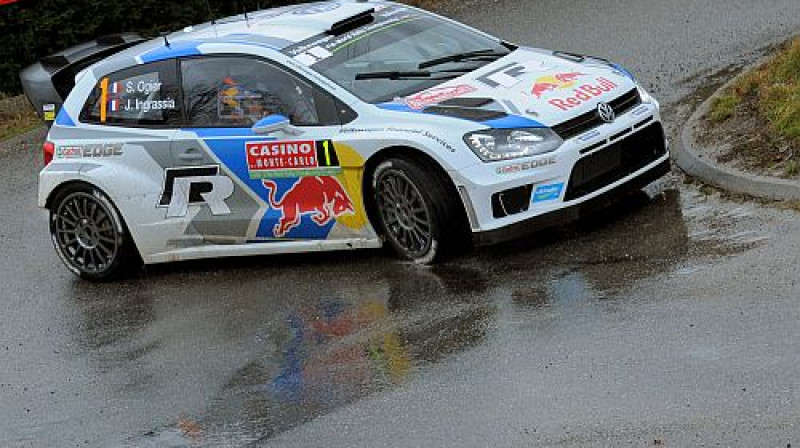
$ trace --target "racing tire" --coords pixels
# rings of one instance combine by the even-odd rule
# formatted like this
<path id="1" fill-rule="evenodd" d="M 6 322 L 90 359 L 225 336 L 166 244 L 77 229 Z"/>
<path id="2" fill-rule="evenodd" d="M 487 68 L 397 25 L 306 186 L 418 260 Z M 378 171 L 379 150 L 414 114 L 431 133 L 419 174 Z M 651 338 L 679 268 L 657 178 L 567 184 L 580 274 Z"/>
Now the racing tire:
<path id="1" fill-rule="evenodd" d="M 138 271 L 142 264 L 141 259 L 130 236 L 127 228 L 117 209 L 104 193 L 92 186 L 84 184 L 77 184 L 66 187 L 57 194 L 50 208 L 50 233 L 57 254 L 69 270 L 81 278 L 94 282 L 103 282 L 121 279 L 129 276 Z"/>
<path id="2" fill-rule="evenodd" d="M 417 264 L 429 265 L 455 254 L 468 245 L 464 237 L 462 213 L 460 203 L 449 192 L 444 179 L 432 170 L 417 162 L 399 158 L 391 158 L 379 163 L 372 176 L 372 189 L 374 204 L 382 235 L 400 256 Z"/>

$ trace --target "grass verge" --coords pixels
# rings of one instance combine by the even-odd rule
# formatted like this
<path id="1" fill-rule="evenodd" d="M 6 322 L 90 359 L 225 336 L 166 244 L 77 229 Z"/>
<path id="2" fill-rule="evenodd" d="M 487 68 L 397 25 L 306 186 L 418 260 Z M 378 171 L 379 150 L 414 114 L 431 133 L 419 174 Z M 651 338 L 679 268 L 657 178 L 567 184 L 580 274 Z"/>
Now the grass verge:
<path id="1" fill-rule="evenodd" d="M 17 96 L 9 97 L 0 93 L 0 140 L 4 140 L 29 131 L 43 124 L 36 114 L 31 105 L 23 95 Z"/>
<path id="2" fill-rule="evenodd" d="M 721 126 L 730 134 L 737 137 L 730 157 L 745 162 L 746 166 L 768 171 L 783 177 L 797 177 L 800 173 L 800 38 L 795 38 L 784 45 L 766 63 L 743 76 L 725 92 L 713 101 L 707 119 L 712 125 Z"/>

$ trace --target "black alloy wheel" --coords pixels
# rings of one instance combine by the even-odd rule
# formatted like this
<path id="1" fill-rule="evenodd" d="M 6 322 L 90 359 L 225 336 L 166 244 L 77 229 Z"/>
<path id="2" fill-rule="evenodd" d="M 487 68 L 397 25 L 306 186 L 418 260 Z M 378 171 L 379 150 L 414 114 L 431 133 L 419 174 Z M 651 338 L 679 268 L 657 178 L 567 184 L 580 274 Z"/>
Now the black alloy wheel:
<path id="1" fill-rule="evenodd" d="M 384 227 L 392 239 L 399 244 L 412 259 L 417 259 L 423 257 L 430 251 L 433 241 L 431 215 L 425 200 L 417 187 L 401 170 L 390 170 L 383 173 L 376 186 L 376 192 L 379 211 L 383 221 Z"/>
<path id="2" fill-rule="evenodd" d="M 74 273 L 85 279 L 98 281 L 121 277 L 133 263 L 135 253 L 117 211 L 103 193 L 91 187 L 72 187 L 60 194 L 51 211 L 51 236 L 58 254 L 67 267 Z"/>
<path id="3" fill-rule="evenodd" d="M 400 158 L 390 158 L 377 166 L 372 176 L 372 186 L 375 208 L 378 216 L 383 237 L 391 244 L 399 255 L 418 264 L 431 264 L 445 256 L 455 253 L 458 249 L 469 246 L 463 237 L 465 233 L 466 219 L 457 198 L 448 188 L 445 181 L 436 171 L 417 161 Z"/>

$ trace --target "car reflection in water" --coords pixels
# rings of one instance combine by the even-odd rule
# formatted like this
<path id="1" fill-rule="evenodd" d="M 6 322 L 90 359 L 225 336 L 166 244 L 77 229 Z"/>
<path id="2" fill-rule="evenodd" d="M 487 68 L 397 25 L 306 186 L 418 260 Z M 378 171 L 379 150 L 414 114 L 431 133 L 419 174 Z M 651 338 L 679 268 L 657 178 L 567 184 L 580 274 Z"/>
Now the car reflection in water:
<path id="1" fill-rule="evenodd" d="M 181 416 L 175 423 L 129 441 L 125 446 L 237 446 L 270 437 L 382 390 L 399 385 L 430 363 L 481 344 L 485 339 L 497 309 L 485 297 L 486 284 L 481 273 L 462 268 L 426 269 L 395 266 L 393 270 L 366 287 L 326 283 L 326 291 L 295 304 L 288 304 L 271 315 L 261 337 L 274 349 L 265 351 L 239 368 L 212 401 L 208 408 L 199 412 L 176 410 L 174 415 Z M 467 295 L 462 279 L 471 278 Z"/>
<path id="2" fill-rule="evenodd" d="M 356 389 L 352 385 L 381 384 L 398 384 L 408 375 L 411 364 L 408 353 L 396 332 L 377 332 L 371 335 L 365 335 L 366 340 L 360 340 L 359 331 L 374 326 L 387 319 L 389 312 L 386 302 L 368 301 L 356 304 L 346 302 L 340 299 L 326 299 L 316 308 L 308 308 L 295 311 L 289 316 L 286 335 L 276 335 L 277 340 L 283 339 L 282 359 L 280 372 L 272 382 L 272 390 L 282 400 L 315 409 L 324 407 L 326 403 L 348 401 Z"/>
<path id="3" fill-rule="evenodd" d="M 615 314 L 615 302 L 630 297 L 629 289 L 640 282 L 673 272 L 691 257 L 696 245 L 689 236 L 697 220 L 684 218 L 679 191 L 666 190 L 652 198 L 635 194 L 603 214 L 571 226 L 540 233 L 530 239 L 469 255 L 431 270 L 361 258 L 349 263 L 324 262 L 275 267 L 251 263 L 222 271 L 224 275 L 203 271 L 179 274 L 181 290 L 171 297 L 154 299 L 142 325 L 159 327 L 163 338 L 154 345 L 161 361 L 173 359 L 168 347 L 177 332 L 174 320 L 187 320 L 185 314 L 193 312 L 192 325 L 209 325 L 208 329 L 194 334 L 199 351 L 192 353 L 204 384 L 183 392 L 201 398 L 200 403 L 179 402 L 170 416 L 154 420 L 172 423 L 130 441 L 127 446 L 236 446 L 267 442 L 272 437 L 362 399 L 407 383 L 434 364 L 481 345 L 481 351 L 498 342 L 558 339 L 577 330 L 596 316 Z M 176 392 L 158 381 L 161 377 L 151 377 L 146 396 Z M 213 353 L 226 355 L 225 364 L 214 359 Z M 227 287 L 232 293 L 220 298 L 219 292 Z M 152 291 L 162 293 L 163 285 L 154 285 Z M 309 279 L 309 272 L 315 272 L 319 279 Z M 184 368 L 178 375 L 193 375 Z M 109 305 L 109 314 L 119 309 Z M 268 277 L 270 288 L 263 288 Z"/>

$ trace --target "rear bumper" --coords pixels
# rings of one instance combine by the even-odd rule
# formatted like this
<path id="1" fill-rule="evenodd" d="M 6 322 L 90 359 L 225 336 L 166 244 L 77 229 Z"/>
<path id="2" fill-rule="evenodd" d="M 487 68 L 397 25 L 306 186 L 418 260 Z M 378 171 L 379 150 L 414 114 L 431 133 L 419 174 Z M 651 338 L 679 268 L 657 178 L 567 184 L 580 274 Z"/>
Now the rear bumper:
<path id="1" fill-rule="evenodd" d="M 626 194 L 640 190 L 670 172 L 670 163 L 668 157 L 667 159 L 619 185 L 599 195 L 580 203 L 530 218 L 510 225 L 493 230 L 473 233 L 473 243 L 477 246 L 493 245 L 522 237 L 540 230 L 571 222 L 591 214 L 614 202 Z"/>

